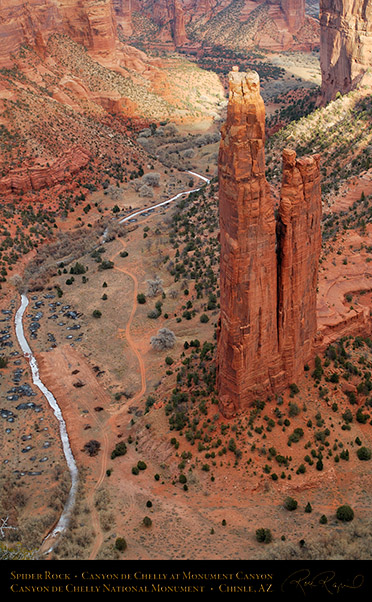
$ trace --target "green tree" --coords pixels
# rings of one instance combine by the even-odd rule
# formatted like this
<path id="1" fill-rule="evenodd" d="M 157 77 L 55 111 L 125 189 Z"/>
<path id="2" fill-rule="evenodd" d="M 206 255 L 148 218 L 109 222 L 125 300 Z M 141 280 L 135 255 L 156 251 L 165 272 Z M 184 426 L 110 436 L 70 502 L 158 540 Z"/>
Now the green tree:
<path id="1" fill-rule="evenodd" d="M 362 446 L 364 447 L 360 447 L 357 451 L 357 455 L 359 459 L 360 460 L 364 461 L 372 459 L 371 458 L 371 451 L 369 448 Z"/>
<path id="2" fill-rule="evenodd" d="M 271 529 L 264 528 L 260 528 L 256 530 L 256 540 L 261 543 L 270 543 L 272 540 L 272 534 L 270 530 Z"/>
<path id="3" fill-rule="evenodd" d="M 127 544 L 125 539 L 121 537 L 119 538 L 117 538 L 115 542 L 115 548 L 120 551 L 124 551 L 127 547 Z"/>
<path id="4" fill-rule="evenodd" d="M 354 512 L 350 506 L 348 505 L 342 505 L 337 509 L 336 514 L 337 519 L 344 522 L 348 522 L 353 520 L 354 516 Z"/>
<path id="5" fill-rule="evenodd" d="M 284 502 L 284 506 L 287 510 L 292 511 L 296 509 L 298 505 L 298 503 L 295 499 L 291 497 L 287 497 Z"/>

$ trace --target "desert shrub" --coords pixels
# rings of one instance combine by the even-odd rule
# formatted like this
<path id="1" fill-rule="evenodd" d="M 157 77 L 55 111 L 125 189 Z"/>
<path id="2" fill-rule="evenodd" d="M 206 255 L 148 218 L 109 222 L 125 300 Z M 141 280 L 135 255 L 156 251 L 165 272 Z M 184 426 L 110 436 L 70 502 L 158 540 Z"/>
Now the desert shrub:
<path id="1" fill-rule="evenodd" d="M 304 432 L 302 428 L 298 427 L 299 428 L 294 429 L 293 433 L 289 436 L 288 441 L 290 443 L 295 443 L 299 441 L 304 435 Z"/>
<path id="2" fill-rule="evenodd" d="M 91 440 L 85 444 L 83 450 L 87 453 L 92 457 L 97 455 L 100 449 L 101 444 L 96 440 Z"/>
<path id="3" fill-rule="evenodd" d="M 310 503 L 309 501 L 305 507 L 305 513 L 311 513 L 312 511 L 312 507 Z"/>
<path id="4" fill-rule="evenodd" d="M 176 340 L 175 334 L 170 330 L 166 328 L 161 328 L 156 335 L 151 337 L 150 342 L 153 349 L 157 350 L 161 350 L 173 348 L 175 344 Z"/>
<path id="5" fill-rule="evenodd" d="M 152 525 L 152 521 L 150 517 L 146 516 L 145 516 L 143 520 L 143 524 L 147 527 L 150 527 Z"/>
<path id="6" fill-rule="evenodd" d="M 296 383 L 292 383 L 289 388 L 290 388 L 291 397 L 292 396 L 293 396 L 298 393 L 299 393 L 299 389 Z M 298 411 L 297 413 L 299 413 Z M 294 415 L 296 415 L 295 413 Z"/>
<path id="7" fill-rule="evenodd" d="M 152 189 L 153 188 L 145 184 L 139 189 L 139 193 L 140 197 L 145 198 L 152 198 L 154 194 Z"/>
<path id="8" fill-rule="evenodd" d="M 195 154 L 195 151 L 191 148 L 187 149 L 185 149 L 182 154 L 184 158 L 193 158 Z"/>
<path id="9" fill-rule="evenodd" d="M 38 552 L 35 550 L 30 550 L 25 547 L 19 542 L 15 543 L 10 546 L 4 542 L 0 542 L 0 560 L 38 560 Z"/>
<path id="10" fill-rule="evenodd" d="M 352 422 L 353 418 L 353 416 L 350 409 L 348 407 L 345 412 L 342 415 L 343 420 L 348 424 L 348 423 Z"/>
<path id="11" fill-rule="evenodd" d="M 137 466 L 139 470 L 144 470 L 148 467 L 147 466 L 145 462 L 140 460 L 139 462 L 138 460 Z"/>
<path id="12" fill-rule="evenodd" d="M 70 274 L 76 274 L 74 275 L 80 274 L 84 274 L 86 271 L 85 267 L 81 264 L 78 262 L 76 262 L 75 265 L 70 268 Z"/>
<path id="13" fill-rule="evenodd" d="M 260 528 L 256 530 L 256 539 L 258 542 L 265 543 L 270 543 L 272 540 L 272 534 L 270 530 L 271 529 L 262 528 Z"/>
<path id="14" fill-rule="evenodd" d="M 118 551 L 123 551 L 127 548 L 127 544 L 125 539 L 121 537 L 122 538 L 117 538 L 115 542 L 115 549 L 120 550 Z"/>
<path id="15" fill-rule="evenodd" d="M 371 458 L 371 451 L 369 448 L 362 446 L 364 447 L 360 447 L 357 451 L 357 456 L 361 461 L 370 460 Z"/>
<path id="16" fill-rule="evenodd" d="M 114 268 L 114 262 L 113 262 L 109 260 L 105 260 L 101 262 L 98 267 L 98 270 L 101 271 Z"/>
<path id="17" fill-rule="evenodd" d="M 4 357 L 0 357 L 0 368 L 6 368 L 8 364 L 8 358 Z"/>
<path id="18" fill-rule="evenodd" d="M 350 506 L 348 505 L 343 505 L 337 508 L 336 515 L 337 519 L 344 522 L 348 522 L 353 520 L 354 516 L 354 512 Z"/>
<path id="19" fill-rule="evenodd" d="M 318 356 L 316 356 L 315 361 L 315 368 L 312 374 L 312 377 L 316 380 L 320 380 L 323 374 L 323 370 L 320 357 Z"/>
<path id="20" fill-rule="evenodd" d="M 147 280 L 148 289 L 147 294 L 147 296 L 152 297 L 153 297 L 162 293 L 163 293 L 163 285 L 162 287 L 163 281 L 157 276 L 152 280 Z"/>
<path id="21" fill-rule="evenodd" d="M 358 423 L 364 424 L 368 421 L 369 417 L 369 415 L 363 413 L 362 408 L 359 408 L 356 414 L 356 419 Z"/>
<path id="22" fill-rule="evenodd" d="M 298 505 L 297 501 L 293 498 L 291 497 L 287 497 L 284 502 L 284 506 L 287 510 L 292 511 L 296 509 Z"/>
<path id="23" fill-rule="evenodd" d="M 101 318 L 102 314 L 102 312 L 101 311 L 96 309 L 96 310 L 93 311 L 92 315 L 93 317 L 99 319 L 97 318 Z"/>
<path id="24" fill-rule="evenodd" d="M 111 459 L 113 459 L 116 457 L 120 456 L 125 455 L 127 451 L 127 447 L 124 441 L 121 442 L 117 443 L 114 449 L 111 454 Z"/>
<path id="25" fill-rule="evenodd" d="M 140 304 L 145 304 L 146 302 L 146 297 L 143 293 L 139 293 L 137 296 L 137 302 Z"/>
<path id="26" fill-rule="evenodd" d="M 142 176 L 142 180 L 143 184 L 149 186 L 154 187 L 158 187 L 160 183 L 160 174 L 156 172 L 152 172 L 146 174 Z"/>

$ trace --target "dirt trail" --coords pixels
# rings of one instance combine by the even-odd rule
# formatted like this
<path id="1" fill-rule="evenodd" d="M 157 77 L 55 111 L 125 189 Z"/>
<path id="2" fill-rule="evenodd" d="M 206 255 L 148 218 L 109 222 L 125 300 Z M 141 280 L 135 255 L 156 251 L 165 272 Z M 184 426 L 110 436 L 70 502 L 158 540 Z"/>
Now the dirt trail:
<path id="1" fill-rule="evenodd" d="M 145 394 L 147 385 L 146 382 L 146 376 L 144 360 L 133 341 L 131 334 L 131 326 L 136 312 L 137 306 L 138 282 L 137 277 L 131 272 L 126 269 L 114 266 L 114 269 L 119 271 L 130 277 L 133 281 L 134 286 L 133 293 L 133 303 L 131 312 L 125 330 L 125 334 L 128 344 L 138 361 L 141 379 L 141 388 L 131 401 L 135 401 L 141 398 Z M 122 410 L 115 411 L 115 416 L 121 412 Z M 116 253 L 114 257 L 115 257 L 120 253 Z M 124 245 L 123 242 L 120 241 Z"/>
<path id="2" fill-rule="evenodd" d="M 99 489 L 105 477 L 107 468 L 107 463 L 109 455 L 109 441 L 108 432 L 109 428 L 113 433 L 113 421 L 126 409 L 122 407 L 112 411 L 107 423 L 102 431 L 103 438 L 100 473 L 93 489 L 89 497 L 89 506 L 91 510 L 92 524 L 96 536 L 94 544 L 88 560 L 94 560 L 103 542 L 103 535 L 100 524 L 99 516 L 95 506 L 94 499 L 95 492 Z M 131 334 L 131 328 L 137 307 L 138 281 L 135 275 L 126 269 L 115 266 L 114 269 L 119 271 L 130 277 L 133 282 L 133 300 L 132 309 L 124 331 L 126 340 L 131 350 L 138 360 L 141 380 L 141 387 L 134 397 L 132 398 L 132 402 L 141 399 L 146 391 L 146 373 L 144 361 L 133 340 Z M 111 256 L 112 261 L 119 255 L 120 251 Z"/>

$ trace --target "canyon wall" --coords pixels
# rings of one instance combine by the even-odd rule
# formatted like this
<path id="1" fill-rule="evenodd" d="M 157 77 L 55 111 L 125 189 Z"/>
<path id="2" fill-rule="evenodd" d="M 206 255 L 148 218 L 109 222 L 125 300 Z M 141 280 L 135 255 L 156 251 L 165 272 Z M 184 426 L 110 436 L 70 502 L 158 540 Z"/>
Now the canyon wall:
<path id="1" fill-rule="evenodd" d="M 118 23 L 122 29 L 123 34 L 130 37 L 133 33 L 132 13 L 133 9 L 133 0 L 112 0 Z"/>
<path id="2" fill-rule="evenodd" d="M 52 162 L 45 165 L 39 165 L 25 164 L 20 168 L 12 170 L 5 176 L 0 179 L 0 194 L 21 194 L 27 191 L 34 190 L 39 190 L 47 186 L 51 187 L 59 183 L 71 181 L 72 175 L 78 172 L 89 163 L 90 157 L 88 151 L 76 146 L 63 153 L 65 154 Z"/>
<path id="3" fill-rule="evenodd" d="M 303 48 L 312 47 L 317 43 L 313 36 L 318 37 L 318 25 L 315 20 L 305 15 L 305 0 L 157 0 L 113 0 L 118 21 L 124 30 L 124 26 L 130 22 L 135 12 L 139 12 L 158 26 L 158 30 L 151 39 L 151 43 L 173 43 L 175 47 L 181 47 L 190 43 L 187 34 L 188 30 L 193 44 L 203 41 L 208 43 L 215 38 L 215 26 L 220 27 L 220 16 L 224 24 L 222 36 L 218 36 L 222 44 L 226 35 L 231 30 L 230 38 L 239 37 L 236 33 L 238 25 L 247 23 L 258 18 L 259 23 L 253 26 L 251 39 L 245 40 L 244 44 L 255 45 L 283 50 L 294 46 Z M 303 30 L 304 25 L 310 23 L 309 29 L 313 33 L 297 36 Z M 264 17 L 258 15 L 256 10 L 262 8 L 264 12 Z M 123 22 L 124 7 L 130 6 L 131 11 L 127 7 L 125 20 Z M 262 31 L 262 23 L 265 22 L 266 32 Z M 137 35 L 142 32 L 132 30 L 133 35 Z"/>
<path id="4" fill-rule="evenodd" d="M 54 33 L 67 35 L 77 42 L 82 44 L 90 51 L 100 53 L 109 53 L 114 50 L 116 43 L 116 20 L 112 0 L 42 0 L 29 0 L 25 2 L 18 0 L 0 0 L 0 67 L 12 67 L 11 55 L 19 51 L 21 45 L 27 45 L 44 54 L 48 37 Z"/>
<path id="5" fill-rule="evenodd" d="M 235 68 L 229 77 L 230 92 L 226 122 L 222 128 L 218 165 L 219 169 L 220 240 L 221 246 L 220 273 L 220 318 L 217 335 L 217 383 L 221 410 L 228 418 L 241 409 L 247 409 L 253 401 L 279 391 L 292 382 L 303 372 L 304 364 L 310 359 L 316 331 L 316 298 L 317 274 L 321 241 L 320 225 L 321 211 L 319 156 L 297 159 L 293 151 L 285 151 L 283 157 L 283 182 L 278 219 L 274 215 L 274 205 L 265 176 L 264 140 L 265 136 L 265 108 L 260 93 L 259 78 L 256 72 L 241 73 Z"/>
<path id="6" fill-rule="evenodd" d="M 372 67 L 372 4 L 370 0 L 320 0 L 321 53 L 322 89 L 323 102 L 327 102 L 335 98 L 337 92 L 346 93 L 358 86 L 367 76 Z"/>
<path id="7" fill-rule="evenodd" d="M 305 21 L 305 14 L 306 4 L 305 0 L 278 0 L 277 3 L 279 3 L 287 21 L 290 33 L 295 33 L 304 25 Z"/>

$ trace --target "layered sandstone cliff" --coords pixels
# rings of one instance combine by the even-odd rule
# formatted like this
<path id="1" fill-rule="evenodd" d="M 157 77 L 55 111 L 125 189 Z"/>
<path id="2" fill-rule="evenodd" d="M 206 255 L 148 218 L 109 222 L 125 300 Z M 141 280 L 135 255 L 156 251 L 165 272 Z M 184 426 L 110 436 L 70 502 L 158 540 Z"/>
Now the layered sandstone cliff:
<path id="1" fill-rule="evenodd" d="M 51 162 L 43 165 L 25 164 L 20 168 L 10 171 L 7 175 L 0 179 L 0 194 L 20 194 L 32 190 L 36 191 L 46 187 L 51 187 L 59 183 L 70 181 L 73 174 L 78 172 L 87 165 L 90 159 L 88 151 L 79 147 L 73 147 L 64 153 L 64 155 Z"/>
<path id="2" fill-rule="evenodd" d="M 144 32 L 134 31 L 132 20 L 134 13 L 141 14 L 154 23 L 159 28 L 156 37 L 159 42 L 170 43 L 177 47 L 183 46 L 188 41 L 185 26 L 185 14 L 182 0 L 112 0 L 117 19 L 125 35 L 129 37 L 133 34 L 140 34 Z"/>
<path id="3" fill-rule="evenodd" d="M 235 69 L 230 75 L 230 89 L 227 119 L 222 129 L 219 157 L 219 189 L 221 257 L 220 262 L 220 301 L 221 313 L 218 331 L 217 378 L 221 411 L 227 416 L 250 406 L 254 400 L 279 391 L 298 377 L 311 355 L 313 341 L 316 334 L 316 287 L 321 238 L 320 233 L 321 205 L 319 165 L 319 156 L 297 159 L 293 152 L 285 150 L 282 192 L 278 220 L 274 216 L 274 206 L 265 177 L 264 137 L 265 109 L 260 93 L 258 75 L 254 72 L 240 73 Z"/>
<path id="4" fill-rule="evenodd" d="M 288 24 L 289 31 L 292 33 L 298 32 L 305 22 L 306 16 L 305 12 L 306 6 L 305 0 L 277 0 L 273 3 L 279 4 L 284 14 L 286 20 Z"/>
<path id="5" fill-rule="evenodd" d="M 116 45 L 116 22 L 112 0 L 89 0 L 82 2 L 78 0 L 29 0 L 25 2 L 18 0 L 0 0 L 0 67 L 12 67 L 12 54 L 17 53 L 23 44 L 29 46 L 39 52 L 44 53 L 49 36 L 55 33 L 67 35 L 77 42 L 82 44 L 90 51 L 98 53 L 112 53 Z"/>
<path id="6" fill-rule="evenodd" d="M 130 4 L 131 8 L 130 14 L 126 12 L 129 22 L 135 13 L 139 13 L 157 25 L 158 32 L 152 31 L 148 43 L 154 44 L 158 43 L 173 44 L 178 48 L 191 43 L 193 45 L 202 43 L 233 46 L 237 44 L 239 47 L 258 46 L 275 50 L 286 50 L 293 47 L 304 49 L 310 49 L 319 43 L 319 27 L 317 21 L 305 14 L 305 0 L 141 0 L 113 0 L 119 23 L 123 26 L 122 18 L 124 7 Z M 132 27 L 132 34 L 136 36 L 147 35 L 145 31 L 135 31 Z"/>
<path id="7" fill-rule="evenodd" d="M 372 69 L 372 3 L 368 0 L 320 0 L 321 51 L 322 95 L 324 102 L 330 101 L 336 96 L 337 92 L 346 93 L 358 86 L 368 76 L 368 72 Z"/>
<path id="8" fill-rule="evenodd" d="M 133 4 L 132 0 L 113 0 L 113 6 L 116 13 L 117 21 L 123 31 L 124 35 L 130 37 L 133 33 L 132 13 L 133 9 Z"/>

